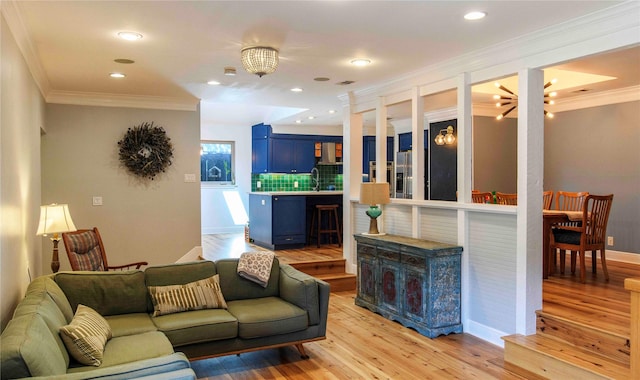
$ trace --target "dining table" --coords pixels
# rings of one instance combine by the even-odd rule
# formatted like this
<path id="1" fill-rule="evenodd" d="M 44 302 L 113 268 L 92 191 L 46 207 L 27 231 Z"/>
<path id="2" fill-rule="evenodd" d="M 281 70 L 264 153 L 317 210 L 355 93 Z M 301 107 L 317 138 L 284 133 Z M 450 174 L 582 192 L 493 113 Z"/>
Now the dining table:
<path id="1" fill-rule="evenodd" d="M 554 226 L 560 223 L 581 221 L 583 216 L 583 211 L 548 210 L 546 208 L 543 212 L 543 279 L 547 279 L 552 272 L 553 254 L 556 252 L 551 252 L 550 247 L 550 235 Z"/>

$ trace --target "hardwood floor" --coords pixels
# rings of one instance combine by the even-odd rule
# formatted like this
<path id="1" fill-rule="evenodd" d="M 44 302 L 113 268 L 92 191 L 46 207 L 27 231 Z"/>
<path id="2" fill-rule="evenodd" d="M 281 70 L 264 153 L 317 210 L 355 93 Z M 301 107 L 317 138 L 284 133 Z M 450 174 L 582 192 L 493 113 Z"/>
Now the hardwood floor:
<path id="1" fill-rule="evenodd" d="M 526 379 L 504 368 L 503 349 L 467 334 L 455 334 L 429 339 L 408 328 L 354 305 L 355 292 L 331 293 L 328 327 L 326 340 L 304 344 L 310 359 L 302 360 L 294 347 L 288 347 L 192 362 L 192 367 L 200 379 Z M 581 284 L 577 275 L 555 273 L 543 282 L 543 310 L 584 321 L 600 328 L 629 334 L 629 293 L 624 289 L 623 280 L 629 277 L 640 277 L 640 265 L 608 261 L 610 281 L 605 283 L 599 266 L 597 276 L 591 275 L 591 263 L 587 263 L 587 284 Z M 242 252 L 264 249 L 245 242 L 241 234 L 224 235 L 203 235 L 203 257 L 213 260 L 225 257 L 238 257 Z M 297 250 L 275 251 L 281 262 L 305 261 L 342 258 L 342 249 L 335 246 L 311 247 Z"/>

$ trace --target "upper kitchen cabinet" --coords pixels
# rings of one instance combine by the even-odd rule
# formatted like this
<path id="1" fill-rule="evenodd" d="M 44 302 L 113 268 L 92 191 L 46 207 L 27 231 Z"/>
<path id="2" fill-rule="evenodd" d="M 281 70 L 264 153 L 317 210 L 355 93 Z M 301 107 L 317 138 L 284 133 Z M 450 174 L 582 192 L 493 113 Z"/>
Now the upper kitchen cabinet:
<path id="1" fill-rule="evenodd" d="M 271 138 L 271 161 L 272 163 L 270 172 L 279 173 L 307 173 L 311 171 L 315 164 L 314 145 L 314 141 L 310 140 L 295 138 Z"/>
<path id="2" fill-rule="evenodd" d="M 331 142 L 342 143 L 342 136 L 334 136 L 299 135 L 291 134 L 273 134 L 271 126 L 263 124 L 259 124 L 252 127 L 252 173 L 256 174 L 263 173 L 309 173 L 316 164 L 315 147 L 315 142 Z"/>
<path id="3" fill-rule="evenodd" d="M 376 136 L 363 136 L 363 174 L 369 175 L 371 161 L 376 161 Z M 387 136 L 387 152 L 386 161 L 394 161 L 394 136 Z"/>

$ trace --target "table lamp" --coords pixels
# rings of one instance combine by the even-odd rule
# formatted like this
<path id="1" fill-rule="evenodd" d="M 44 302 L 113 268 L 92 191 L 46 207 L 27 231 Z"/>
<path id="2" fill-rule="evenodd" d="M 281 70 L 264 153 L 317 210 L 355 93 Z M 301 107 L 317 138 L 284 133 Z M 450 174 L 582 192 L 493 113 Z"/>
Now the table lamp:
<path id="1" fill-rule="evenodd" d="M 58 244 L 61 238 L 60 233 L 77 230 L 71 218 L 67 204 L 54 204 L 40 206 L 40 218 L 37 235 L 47 236 L 48 234 L 52 234 L 51 240 L 53 241 L 53 253 L 51 265 L 51 268 L 54 274 L 59 270 L 60 265 L 58 253 Z"/>
<path id="2" fill-rule="evenodd" d="M 360 204 L 367 204 L 371 207 L 365 212 L 370 218 L 370 224 L 368 233 L 363 233 L 366 235 L 385 235 L 379 232 L 377 224 L 377 218 L 382 214 L 382 210 L 377 206 L 380 204 L 388 204 L 390 200 L 389 191 L 389 184 L 385 182 L 375 183 L 370 182 L 366 183 L 362 183 L 360 190 Z"/>

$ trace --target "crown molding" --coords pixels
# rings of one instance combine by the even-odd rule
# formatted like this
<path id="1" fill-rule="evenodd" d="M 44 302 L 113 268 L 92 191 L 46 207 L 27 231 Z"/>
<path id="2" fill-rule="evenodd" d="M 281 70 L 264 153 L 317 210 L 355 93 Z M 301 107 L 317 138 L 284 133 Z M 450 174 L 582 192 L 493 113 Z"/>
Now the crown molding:
<path id="1" fill-rule="evenodd" d="M 640 101 L 640 85 L 625 88 L 606 91 L 589 94 L 589 93 L 581 94 L 583 95 L 562 99 L 556 99 L 555 104 L 549 110 L 555 113 L 579 109 L 629 102 L 636 101 Z"/>
<path id="2" fill-rule="evenodd" d="M 18 1 L 12 0 L 2 0 L 0 3 L 1 12 L 26 63 L 36 84 L 40 91 L 41 95 L 45 98 L 51 89 L 50 83 L 46 74 L 40 62 L 39 57 L 27 29 L 20 12 Z"/>
<path id="3" fill-rule="evenodd" d="M 640 43 L 640 20 L 637 16 L 640 12 L 640 1 L 628 1 L 597 12 L 561 23 L 478 50 L 434 64 L 375 85 L 363 89 L 352 91 L 351 100 L 345 94 L 338 97 L 344 105 L 350 100 L 356 104 L 370 102 L 372 98 L 399 93 L 409 88 L 419 85 L 427 89 L 434 83 L 454 78 L 461 73 L 469 72 L 472 84 L 514 74 L 524 67 L 533 68 L 541 68 L 593 54 Z"/>
<path id="4" fill-rule="evenodd" d="M 200 100 L 195 98 L 187 99 L 139 95 L 129 95 L 102 93 L 76 92 L 65 91 L 50 91 L 45 99 L 47 103 L 66 104 L 90 106 L 116 107 L 135 108 L 186 111 L 196 111 Z"/>

